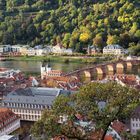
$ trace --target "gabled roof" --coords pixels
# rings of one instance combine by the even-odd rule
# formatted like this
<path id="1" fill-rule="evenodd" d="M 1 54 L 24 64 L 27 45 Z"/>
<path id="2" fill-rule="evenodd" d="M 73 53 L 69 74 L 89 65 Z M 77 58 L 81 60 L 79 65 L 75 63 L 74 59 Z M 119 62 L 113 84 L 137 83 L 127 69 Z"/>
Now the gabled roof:
<path id="1" fill-rule="evenodd" d="M 108 45 L 105 47 L 103 48 L 106 49 L 123 49 L 123 47 L 117 44 L 111 44 L 113 45 Z"/>
<path id="2" fill-rule="evenodd" d="M 111 126 L 115 131 L 119 134 L 128 130 L 127 126 L 123 123 L 118 120 L 117 120 L 113 121 L 113 122 Z"/>
<path id="3" fill-rule="evenodd" d="M 31 88 L 19 89 L 18 89 L 9 93 L 6 97 L 5 95 L 3 102 L 8 103 L 8 102 L 13 103 L 24 103 L 37 104 L 48 105 L 52 105 L 53 101 L 57 98 L 56 97 L 62 94 L 64 95 L 67 94 L 67 96 L 70 92 L 70 91 L 57 88 L 53 88 L 37 87 L 29 87 Z"/>
<path id="4" fill-rule="evenodd" d="M 96 46 L 92 45 L 87 47 L 91 49 L 95 48 L 96 50 Z"/>
<path id="5" fill-rule="evenodd" d="M 7 123 L 7 120 L 13 117 L 17 118 L 19 117 L 10 110 L 6 108 L 0 108 L 0 124 L 4 124 L 2 125 L 0 125 L 0 129 L 4 127 L 6 127 Z M 11 119 L 9 123 L 13 121 Z"/>

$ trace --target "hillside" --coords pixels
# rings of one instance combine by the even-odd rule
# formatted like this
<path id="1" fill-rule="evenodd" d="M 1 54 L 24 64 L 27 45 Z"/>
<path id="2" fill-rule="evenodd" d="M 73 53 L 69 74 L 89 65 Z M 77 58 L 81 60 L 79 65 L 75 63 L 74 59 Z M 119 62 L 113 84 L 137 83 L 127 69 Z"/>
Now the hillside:
<path id="1" fill-rule="evenodd" d="M 37 44 L 55 44 L 59 42 L 63 44 L 66 48 L 73 48 L 76 52 L 81 52 L 89 45 L 93 44 L 101 48 L 108 44 L 119 44 L 126 48 L 129 47 L 133 54 L 140 55 L 140 0 L 0 0 L 0 44 L 29 44 L 33 46 Z"/>

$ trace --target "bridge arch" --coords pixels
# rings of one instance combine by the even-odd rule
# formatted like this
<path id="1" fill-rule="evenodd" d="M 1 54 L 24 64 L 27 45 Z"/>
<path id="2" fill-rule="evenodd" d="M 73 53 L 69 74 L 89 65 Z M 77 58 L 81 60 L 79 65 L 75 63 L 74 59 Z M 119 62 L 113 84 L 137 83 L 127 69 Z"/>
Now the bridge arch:
<path id="1" fill-rule="evenodd" d="M 91 76 L 91 75 L 90 71 L 85 70 L 84 73 L 84 74 L 86 78 L 90 78 Z"/>
<path id="2" fill-rule="evenodd" d="M 127 68 L 130 67 L 132 67 L 132 63 L 130 62 L 126 62 Z"/>
<path id="3" fill-rule="evenodd" d="M 116 69 L 124 69 L 124 65 L 121 63 L 117 63 L 116 65 Z"/>
<path id="4" fill-rule="evenodd" d="M 107 69 L 108 71 L 113 72 L 114 71 L 114 67 L 111 65 L 107 65 Z"/>
<path id="5" fill-rule="evenodd" d="M 102 69 L 103 68 L 97 67 L 96 68 L 97 74 L 103 74 L 104 73 Z"/>

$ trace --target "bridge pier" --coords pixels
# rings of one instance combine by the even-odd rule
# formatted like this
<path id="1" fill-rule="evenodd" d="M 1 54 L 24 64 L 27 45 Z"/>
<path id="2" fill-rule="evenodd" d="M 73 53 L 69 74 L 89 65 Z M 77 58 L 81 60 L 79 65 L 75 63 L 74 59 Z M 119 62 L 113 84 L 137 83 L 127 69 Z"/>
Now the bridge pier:
<path id="1" fill-rule="evenodd" d="M 121 60 L 116 62 L 111 62 L 102 64 L 94 65 L 90 67 L 85 68 L 73 71 L 74 72 L 70 72 L 67 74 L 64 75 L 67 76 L 78 76 L 76 77 L 81 78 L 83 75 L 86 78 L 92 78 L 94 74 L 95 75 L 98 75 L 96 76 L 100 75 L 100 79 L 105 73 L 106 75 L 110 73 L 113 75 L 115 73 L 123 73 L 125 69 L 126 70 L 127 70 L 133 67 L 133 65 L 140 65 L 140 60 Z"/>

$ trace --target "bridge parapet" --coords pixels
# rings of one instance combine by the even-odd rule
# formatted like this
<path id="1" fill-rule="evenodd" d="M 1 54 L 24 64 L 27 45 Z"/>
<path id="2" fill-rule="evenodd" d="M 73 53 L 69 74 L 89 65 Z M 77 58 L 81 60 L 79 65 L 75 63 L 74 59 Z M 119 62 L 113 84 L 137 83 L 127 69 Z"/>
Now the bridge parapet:
<path id="1" fill-rule="evenodd" d="M 131 66 L 132 67 L 134 65 L 139 65 L 140 63 L 140 57 L 138 57 L 138 59 L 129 60 L 123 59 L 119 60 L 115 62 L 107 62 L 102 64 L 98 64 L 88 67 L 72 71 L 65 74 L 64 76 L 71 76 L 75 74 L 78 74 L 85 71 L 88 72 L 86 71 L 90 71 L 94 69 L 97 71 L 99 72 L 97 73 L 102 73 L 102 74 L 106 72 L 105 68 L 106 68 L 110 71 L 116 71 L 117 68 L 121 68 L 124 69 Z"/>
<path id="2" fill-rule="evenodd" d="M 140 57 L 134 56 L 129 56 L 127 57 L 122 59 L 122 60 L 127 61 L 131 61 L 140 60 Z"/>

